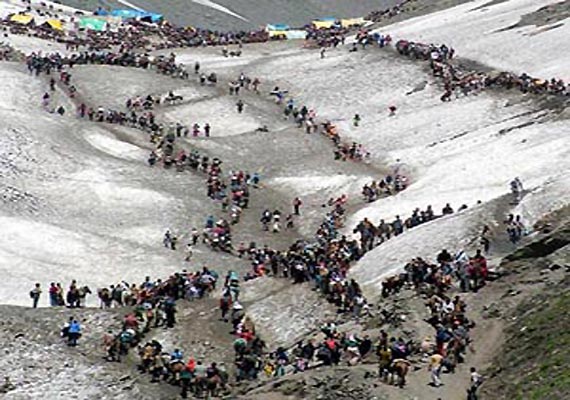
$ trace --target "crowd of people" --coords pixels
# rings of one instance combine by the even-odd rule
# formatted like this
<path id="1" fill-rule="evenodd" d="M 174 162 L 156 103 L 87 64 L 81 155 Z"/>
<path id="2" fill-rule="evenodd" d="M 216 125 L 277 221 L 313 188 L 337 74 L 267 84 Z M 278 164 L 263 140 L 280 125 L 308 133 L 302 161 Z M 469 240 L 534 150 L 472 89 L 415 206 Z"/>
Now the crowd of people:
<path id="1" fill-rule="evenodd" d="M 252 269 L 244 279 L 254 279 L 266 275 L 289 279 L 295 284 L 308 283 L 337 308 L 340 318 L 357 319 L 371 315 L 370 306 L 357 282 L 347 277 L 349 266 L 379 244 L 412 228 L 437 218 L 430 206 L 423 210 L 417 209 L 404 221 L 398 216 L 390 223 L 381 220 L 377 227 L 365 218 L 353 231 L 360 234 L 359 240 L 346 238 L 339 230 L 344 226 L 347 197 L 341 196 L 329 202 L 326 216 L 311 240 L 298 240 L 285 250 L 240 245 L 237 254 L 250 260 Z M 183 398 L 191 391 L 215 393 L 229 383 L 229 373 L 225 366 L 212 363 L 207 366 L 191 357 L 186 361 L 180 348 L 168 353 L 156 340 L 143 343 L 145 333 L 158 327 L 171 328 L 176 324 L 176 302 L 182 299 L 191 300 L 204 297 L 215 289 L 218 275 L 204 266 L 202 271 L 176 273 L 164 281 L 151 281 L 149 277 L 140 285 L 123 282 L 98 290 L 101 307 L 133 307 L 134 311 L 125 315 L 120 332 L 108 332 L 103 341 L 108 361 L 118 361 L 139 343 L 140 370 L 151 375 L 153 381 L 165 380 L 181 385 Z M 376 351 L 380 377 L 393 376 L 403 387 L 410 362 L 406 359 L 415 351 L 410 343 L 381 331 L 375 348 L 372 338 L 340 332 L 331 320 L 320 331 L 325 338 L 299 342 L 293 349 L 281 348 L 269 353 L 239 300 L 239 278 L 232 271 L 226 278 L 220 301 L 221 319 L 231 324 L 234 336 L 236 380 L 240 381 L 302 372 L 317 365 L 337 365 L 342 361 L 352 366 Z M 417 258 L 406 265 L 402 274 L 386 279 L 381 293 L 386 298 L 407 285 L 428 296 L 429 322 L 435 329 L 434 339 L 425 339 L 420 348 L 428 359 L 432 384 L 440 387 L 442 369 L 453 372 L 458 363 L 464 362 L 470 329 L 475 325 L 466 315 L 467 306 L 460 296 L 450 297 L 450 289 L 456 285 L 463 291 L 480 289 L 489 277 L 486 258 L 479 250 L 471 258 L 462 250 L 453 255 L 444 250 L 437 257 L 436 264 Z M 175 139 L 188 136 L 190 129 L 178 123 L 169 125 L 158 124 L 152 111 L 157 99 L 148 97 L 129 99 L 126 112 L 91 108 L 82 103 L 78 108 L 78 116 L 94 121 L 132 125 L 149 132 L 157 148 L 149 155 L 149 165 L 175 166 L 180 171 L 189 168 L 207 174 L 207 196 L 221 204 L 222 210 L 230 214 L 229 220 L 209 216 L 201 233 L 194 227 L 187 248 L 187 262 L 199 238 L 213 248 L 233 252 L 231 226 L 237 224 L 244 209 L 249 205 L 250 187 L 258 187 L 260 176 L 242 171 L 230 171 L 225 179 L 220 160 L 196 152 L 175 151 Z M 197 30 L 186 31 L 167 25 L 154 26 L 133 22 L 131 32 L 107 33 L 121 42 L 132 41 L 117 53 L 85 52 L 70 56 L 33 54 L 27 61 L 29 71 L 36 74 L 58 72 L 62 83 L 71 95 L 75 92 L 70 72 L 75 64 L 104 64 L 156 69 L 160 73 L 185 79 L 189 77 L 184 67 L 176 63 L 174 55 L 155 58 L 129 51 L 137 47 L 144 47 L 146 36 L 167 32 L 167 46 L 222 45 L 267 39 L 254 33 L 223 34 Z M 434 75 L 444 78 L 446 90 L 442 100 L 446 102 L 457 87 L 464 93 L 490 86 L 517 87 L 524 92 L 566 94 L 569 90 L 562 81 L 552 80 L 543 84 L 528 76 L 515 77 L 476 75 L 484 83 L 474 83 L 474 75 L 465 75 L 450 63 L 454 55 L 453 48 L 400 41 L 395 46 L 401 54 L 430 61 Z M 330 122 L 317 122 L 316 112 L 289 99 L 284 108 L 285 118 L 291 119 L 308 134 L 320 131 L 335 143 L 335 159 L 365 160 L 369 155 L 360 144 L 342 142 L 335 126 Z M 397 175 L 364 186 L 363 195 L 367 201 L 375 201 L 383 192 L 392 193 L 404 190 L 407 184 L 405 177 Z M 63 303 L 63 291 L 58 283 L 50 286 L 50 305 L 80 307 L 89 291 L 88 287 L 78 288 L 74 281 Z M 323 46 L 336 46 L 344 43 L 344 31 L 308 33 Z M 260 220 L 263 230 L 281 231 L 281 212 L 266 210 Z M 520 217 L 511 215 L 505 223 L 511 240 L 516 243 L 525 232 Z M 61 332 L 71 346 L 76 346 L 82 328 L 76 319 L 71 319 Z M 230 84 L 230 94 L 239 94 L 240 88 L 252 86 L 257 93 L 259 82 L 242 76 Z M 358 38 L 364 49 L 370 41 L 382 48 L 390 43 L 389 37 L 377 34 Z M 164 238 L 164 246 L 176 251 L 178 238 L 168 230 Z M 286 218 L 287 227 L 293 227 L 293 218 L 300 215 L 300 198 Z M 106 43 L 97 33 L 87 33 L 93 40 L 90 49 L 103 50 L 97 43 Z M 35 308 L 38 304 L 42 291 L 38 283 L 30 293 Z M 287 92 L 276 87 L 272 94 L 280 105 L 285 101 Z M 471 393 L 475 394 L 482 378 L 473 369 Z M 454 213 L 449 203 L 442 211 L 442 215 Z M 191 134 L 198 137 L 200 126 L 193 125 Z M 87 42 L 76 42 L 73 46 L 87 46 Z M 202 73 L 200 81 L 210 80 Z M 355 117 L 354 127 L 361 121 Z M 174 93 L 167 95 L 174 102 Z"/>
<path id="2" fill-rule="evenodd" d="M 388 240 L 401 234 L 405 231 L 413 228 L 446 215 L 453 214 L 455 210 L 448 204 L 443 208 L 440 215 L 436 215 L 429 204 L 425 210 L 416 208 L 409 217 L 403 220 L 398 214 L 392 222 L 386 222 L 382 218 L 377 226 L 372 223 L 366 217 L 354 228 L 353 233 L 358 233 L 360 237 L 360 244 L 363 249 L 370 250 Z M 463 204 L 457 211 L 462 211 L 468 207 Z"/>
<path id="3" fill-rule="evenodd" d="M 240 45 L 246 43 L 264 42 L 269 40 L 269 36 L 265 29 L 233 31 L 224 32 L 192 27 L 178 27 L 166 21 L 153 23 L 132 19 L 124 20 L 114 28 L 100 31 L 88 29 L 55 29 L 49 24 L 22 23 L 12 20 L 12 15 L 7 15 L 0 23 L 3 30 L 11 34 L 25 35 L 53 41 L 64 44 L 68 50 L 76 50 L 101 51 L 119 47 L 126 50 L 145 49 L 149 51 L 173 48 L 187 47 Z M 24 13 L 35 12 L 37 16 L 43 17 L 48 16 L 45 12 L 36 10 L 29 6 Z M 64 13 L 51 12 L 50 16 L 57 19 L 61 18 L 66 19 Z M 67 24 L 76 24 L 72 17 Z"/>
<path id="4" fill-rule="evenodd" d="M 406 287 L 411 288 L 426 298 L 426 304 L 429 314 L 426 320 L 434 329 L 434 336 L 424 338 L 419 349 L 428 363 L 428 368 L 431 373 L 430 384 L 436 388 L 442 385 L 441 372 L 454 373 L 458 364 L 465 362 L 466 351 L 471 341 L 469 333 L 476 323 L 467 317 L 467 305 L 460 295 L 451 296 L 450 292 L 457 286 L 461 292 L 478 291 L 491 278 L 488 268 L 487 261 L 481 250 L 477 250 L 474 255 L 470 256 L 463 250 L 459 250 L 453 255 L 444 249 L 437 256 L 435 262 L 430 262 L 421 258 L 416 258 L 410 261 L 404 268 L 403 272 L 388 278 L 383 282 L 382 297 L 389 297 Z M 477 379 L 472 379 L 469 390 L 471 398 L 476 398 L 477 389 L 481 382 L 482 377 L 472 367 L 471 378 L 475 374 Z"/>
<path id="5" fill-rule="evenodd" d="M 566 84 L 562 79 L 554 78 L 547 80 L 533 77 L 525 73 L 518 75 L 510 72 L 502 71 L 485 72 L 468 70 L 451 62 L 455 54 L 454 48 L 444 45 L 426 44 L 404 40 L 400 40 L 394 45 L 399 54 L 421 60 L 429 61 L 433 75 L 441 79 L 444 85 L 444 93 L 441 97 L 441 101 L 451 101 L 452 94 L 458 97 L 480 92 L 488 88 L 517 89 L 523 93 L 540 94 L 546 94 L 558 96 L 570 96 L 570 84 Z"/>
<path id="6" fill-rule="evenodd" d="M 365 184 L 362 189 L 362 194 L 365 201 L 369 202 L 373 202 L 375 201 L 384 195 L 392 195 L 404 190 L 405 190 L 408 185 L 408 180 L 406 176 L 402 174 L 397 173 L 393 176 L 390 174 L 378 182 L 373 180 L 370 184 Z"/>

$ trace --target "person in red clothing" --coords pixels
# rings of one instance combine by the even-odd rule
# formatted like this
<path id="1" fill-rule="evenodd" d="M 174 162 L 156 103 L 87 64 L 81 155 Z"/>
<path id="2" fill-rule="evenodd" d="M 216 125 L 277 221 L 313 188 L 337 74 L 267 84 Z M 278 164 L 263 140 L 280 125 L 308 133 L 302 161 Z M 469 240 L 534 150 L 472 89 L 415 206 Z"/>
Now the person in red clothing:
<path id="1" fill-rule="evenodd" d="M 475 257 L 474 255 L 474 260 L 478 263 L 482 280 L 480 283 L 484 285 L 488 275 L 488 270 L 487 261 L 485 257 L 482 254 L 480 249 L 477 249 Z"/>
<path id="2" fill-rule="evenodd" d="M 124 329 L 131 329 L 138 330 L 138 326 L 139 324 L 134 314 L 130 313 L 130 314 L 125 315 L 124 322 Z"/>

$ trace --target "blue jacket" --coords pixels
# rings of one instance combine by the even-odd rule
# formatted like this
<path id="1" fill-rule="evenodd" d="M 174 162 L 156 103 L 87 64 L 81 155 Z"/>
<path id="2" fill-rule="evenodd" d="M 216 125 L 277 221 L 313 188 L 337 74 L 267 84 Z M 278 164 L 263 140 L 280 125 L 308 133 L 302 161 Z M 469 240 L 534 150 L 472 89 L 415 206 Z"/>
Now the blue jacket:
<path id="1" fill-rule="evenodd" d="M 79 333 L 81 332 L 81 328 L 79 323 L 77 322 L 72 322 L 69 327 L 69 333 Z"/>

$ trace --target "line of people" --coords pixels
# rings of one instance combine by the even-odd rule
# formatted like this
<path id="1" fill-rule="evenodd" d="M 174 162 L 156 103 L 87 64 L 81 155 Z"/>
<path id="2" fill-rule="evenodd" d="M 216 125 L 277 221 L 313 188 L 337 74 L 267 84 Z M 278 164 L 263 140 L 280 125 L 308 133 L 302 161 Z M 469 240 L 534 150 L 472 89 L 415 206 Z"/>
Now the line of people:
<path id="1" fill-rule="evenodd" d="M 334 148 L 333 152 L 335 160 L 340 160 L 344 161 L 348 160 L 361 161 L 366 160 L 370 158 L 370 153 L 366 151 L 362 144 L 355 142 L 347 142 L 343 141 L 336 126 L 329 121 L 322 122 L 318 121 L 315 109 L 310 109 L 305 105 L 298 105 L 293 98 L 289 98 L 286 103 L 284 110 L 284 117 L 286 120 L 291 119 L 295 122 L 298 128 L 304 128 L 307 134 L 316 133 L 320 133 L 331 140 L 334 144 Z M 277 104 L 282 104 L 288 92 L 277 87 L 269 94 L 275 96 Z"/>
<path id="2" fill-rule="evenodd" d="M 414 259 L 404 267 L 404 271 L 385 280 L 382 285 L 382 297 L 389 297 L 408 287 L 423 295 L 427 298 L 426 307 L 429 311 L 429 316 L 425 319 L 434 329 L 434 336 L 424 338 L 419 349 L 423 355 L 423 361 L 428 363 L 430 374 L 431 386 L 438 387 L 442 385 L 441 372 L 454 374 L 458 364 L 465 362 L 466 350 L 471 342 L 470 331 L 476 324 L 466 316 L 467 305 L 460 295 L 451 296 L 450 293 L 456 285 L 463 292 L 470 290 L 478 291 L 490 277 L 486 259 L 479 249 L 471 258 L 465 251 L 459 250 L 452 256 L 445 248 L 437 255 L 435 264 L 419 258 Z M 475 399 L 477 390 L 483 378 L 471 367 L 471 384 L 468 389 L 469 399 Z"/>
<path id="3" fill-rule="evenodd" d="M 426 210 L 421 210 L 417 208 L 412 212 L 411 216 L 403 220 L 398 214 L 392 222 L 386 222 L 382 218 L 377 226 L 366 218 L 359 222 L 353 230 L 353 233 L 358 233 L 360 237 L 360 243 L 362 248 L 368 251 L 390 239 L 404 233 L 405 230 L 409 230 L 422 224 L 455 212 L 448 202 L 443 208 L 440 215 L 436 215 L 433 210 L 431 205 L 427 206 Z M 458 210 L 459 213 L 468 207 L 463 204 Z"/>

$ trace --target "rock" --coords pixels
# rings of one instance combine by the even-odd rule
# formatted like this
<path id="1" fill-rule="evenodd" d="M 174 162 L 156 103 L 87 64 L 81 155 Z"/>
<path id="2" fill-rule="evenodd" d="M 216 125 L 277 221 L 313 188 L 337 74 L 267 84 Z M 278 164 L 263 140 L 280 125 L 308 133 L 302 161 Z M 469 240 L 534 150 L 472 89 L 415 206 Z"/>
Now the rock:
<path id="1" fill-rule="evenodd" d="M 128 380 L 132 377 L 129 375 L 123 375 L 125 376 L 121 376 L 119 379 L 119 381 L 123 382 Z"/>
<path id="2" fill-rule="evenodd" d="M 21 333 L 17 333 L 14 337 L 14 339 L 18 339 L 24 337 L 25 335 L 24 333 L 20 332 Z"/>
<path id="3" fill-rule="evenodd" d="M 552 271 L 559 270 L 557 269 L 563 268 L 559 265 L 557 264 L 553 264 L 548 268 Z"/>

